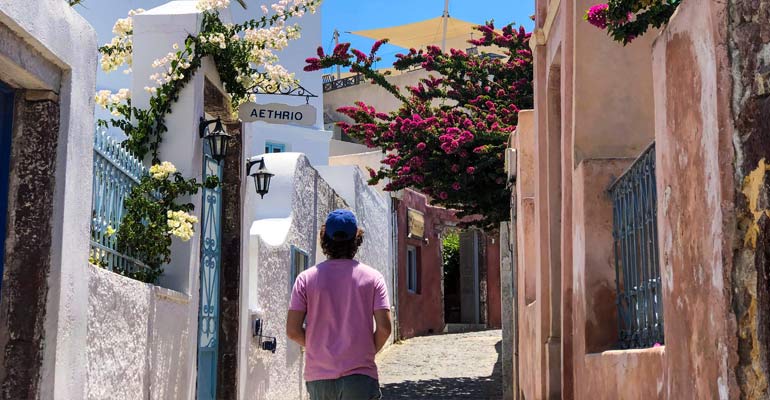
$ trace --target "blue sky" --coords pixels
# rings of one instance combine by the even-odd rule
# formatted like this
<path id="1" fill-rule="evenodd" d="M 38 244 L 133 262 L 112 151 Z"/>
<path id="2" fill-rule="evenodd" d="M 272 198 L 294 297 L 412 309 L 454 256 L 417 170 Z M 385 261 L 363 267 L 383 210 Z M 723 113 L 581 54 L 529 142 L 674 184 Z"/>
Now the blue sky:
<path id="1" fill-rule="evenodd" d="M 439 17 L 443 11 L 443 0 L 325 0 L 322 9 L 322 20 L 323 28 L 322 43 L 327 50 L 331 48 L 333 32 L 335 28 L 342 32 L 341 42 L 352 42 L 353 47 L 368 50 L 374 41 L 344 32 L 393 26 Z M 534 0 L 450 0 L 450 13 L 452 17 L 480 24 L 493 18 L 499 26 L 512 21 L 525 26 L 529 30 L 534 24 L 528 17 L 534 13 Z M 112 26 L 117 19 L 125 16 L 129 10 L 139 8 L 150 9 L 167 2 L 169 0 L 85 0 L 83 5 L 75 7 L 94 27 L 99 35 L 99 44 L 108 42 L 112 36 Z M 130 77 L 116 72 L 109 75 L 99 71 L 97 85 L 99 89 L 117 90 L 118 88 L 130 86 Z M 379 52 L 383 57 L 382 67 L 387 67 L 396 53 L 404 51 L 394 46 L 386 46 Z M 252 5 L 247 12 L 259 13 L 257 5 Z M 243 13 L 235 3 L 233 9 L 235 13 Z M 254 0 L 247 0 L 247 3 L 255 3 Z"/>
<path id="2" fill-rule="evenodd" d="M 369 50 L 374 41 L 344 32 L 395 26 L 439 17 L 443 14 L 444 0 L 325 0 L 323 12 L 323 44 L 328 51 L 331 47 L 335 27 L 341 32 L 340 42 L 350 42 L 354 48 Z M 498 27 L 513 22 L 523 25 L 530 31 L 534 24 L 530 17 L 534 12 L 534 0 L 450 0 L 449 11 L 451 17 L 480 24 L 492 18 Z M 396 54 L 404 50 L 394 46 L 384 46 L 380 52 L 383 59 L 381 67 L 390 66 Z"/>

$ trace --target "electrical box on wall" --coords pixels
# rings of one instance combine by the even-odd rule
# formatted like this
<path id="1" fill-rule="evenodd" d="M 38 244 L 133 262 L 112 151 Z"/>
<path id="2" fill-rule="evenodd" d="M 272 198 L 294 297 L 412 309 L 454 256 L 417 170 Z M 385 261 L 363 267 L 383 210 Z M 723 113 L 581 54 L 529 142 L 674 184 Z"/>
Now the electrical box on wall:
<path id="1" fill-rule="evenodd" d="M 507 148 L 505 154 L 505 169 L 507 172 L 509 181 L 516 178 L 517 162 L 517 150 L 513 148 Z"/>

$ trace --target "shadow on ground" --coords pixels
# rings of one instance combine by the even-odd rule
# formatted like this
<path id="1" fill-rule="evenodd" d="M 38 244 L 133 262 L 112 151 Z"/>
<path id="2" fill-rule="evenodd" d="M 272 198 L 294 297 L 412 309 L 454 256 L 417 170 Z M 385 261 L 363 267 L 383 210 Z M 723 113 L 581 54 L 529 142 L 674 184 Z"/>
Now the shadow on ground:
<path id="1" fill-rule="evenodd" d="M 482 400 L 500 400 L 502 396 L 501 375 L 501 360 L 500 353 L 501 341 L 495 345 L 498 352 L 498 359 L 492 375 L 488 377 L 472 377 L 444 378 L 416 381 L 406 381 L 382 385 L 383 400 L 453 400 L 457 399 Z M 472 357 L 472 353 L 465 356 Z"/>

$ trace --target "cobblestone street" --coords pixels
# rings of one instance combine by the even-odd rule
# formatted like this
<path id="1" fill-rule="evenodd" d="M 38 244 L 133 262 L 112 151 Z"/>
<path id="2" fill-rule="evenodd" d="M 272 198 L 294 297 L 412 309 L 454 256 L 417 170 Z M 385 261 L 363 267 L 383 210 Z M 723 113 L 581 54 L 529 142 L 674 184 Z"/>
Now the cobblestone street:
<path id="1" fill-rule="evenodd" d="M 391 346 L 378 360 L 383 397 L 384 400 L 403 399 L 424 399 L 447 400 L 462 399 L 485 400 L 499 400 L 501 396 L 501 367 L 500 360 L 501 330 L 491 330 L 480 332 L 429 336 L 410 339 Z"/>

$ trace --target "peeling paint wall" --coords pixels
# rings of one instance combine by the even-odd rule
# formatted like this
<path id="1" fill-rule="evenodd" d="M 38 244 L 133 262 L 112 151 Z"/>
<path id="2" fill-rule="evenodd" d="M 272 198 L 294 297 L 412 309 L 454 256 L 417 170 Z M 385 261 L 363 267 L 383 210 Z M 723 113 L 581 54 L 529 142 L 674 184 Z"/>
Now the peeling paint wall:
<path id="1" fill-rule="evenodd" d="M 658 224 L 666 348 L 664 397 L 673 399 L 694 396 L 700 398 L 737 398 L 735 367 L 737 338 L 731 291 L 733 275 L 732 248 L 736 244 L 733 164 L 734 158 L 730 110 L 729 64 L 726 49 L 726 9 L 723 3 L 690 1 L 684 1 L 653 47 L 656 130 L 656 164 L 658 203 Z"/>

